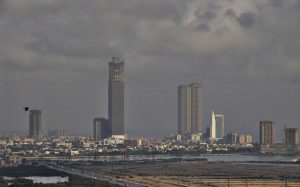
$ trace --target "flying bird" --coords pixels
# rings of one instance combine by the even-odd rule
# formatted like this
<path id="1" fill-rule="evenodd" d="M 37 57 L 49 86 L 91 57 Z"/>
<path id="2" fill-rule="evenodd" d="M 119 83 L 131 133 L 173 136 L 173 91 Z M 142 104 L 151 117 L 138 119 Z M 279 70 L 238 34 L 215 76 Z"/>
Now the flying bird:
<path id="1" fill-rule="evenodd" d="M 29 107 L 24 107 L 23 109 L 24 111 L 28 111 L 29 109 Z"/>

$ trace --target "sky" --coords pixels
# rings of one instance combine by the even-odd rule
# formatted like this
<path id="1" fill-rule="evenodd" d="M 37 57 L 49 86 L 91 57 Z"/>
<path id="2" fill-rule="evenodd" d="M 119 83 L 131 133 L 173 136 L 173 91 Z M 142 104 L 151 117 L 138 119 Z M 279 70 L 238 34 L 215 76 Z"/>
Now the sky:
<path id="1" fill-rule="evenodd" d="M 28 132 L 28 113 L 21 110 L 24 105 L 42 110 L 43 130 L 61 129 L 73 132 L 92 134 L 92 122 L 94 117 L 107 116 L 107 107 L 108 63 L 113 56 L 123 56 L 125 60 L 125 126 L 130 136 L 161 137 L 177 133 L 177 85 L 197 82 L 202 84 L 203 96 L 204 126 L 209 126 L 212 110 L 225 116 L 225 131 L 252 134 L 257 141 L 260 120 L 271 120 L 275 122 L 277 141 L 281 141 L 283 127 L 300 127 L 300 0 L 294 0 L 179 0 L 48 0 L 0 0 L 0 133 Z"/>

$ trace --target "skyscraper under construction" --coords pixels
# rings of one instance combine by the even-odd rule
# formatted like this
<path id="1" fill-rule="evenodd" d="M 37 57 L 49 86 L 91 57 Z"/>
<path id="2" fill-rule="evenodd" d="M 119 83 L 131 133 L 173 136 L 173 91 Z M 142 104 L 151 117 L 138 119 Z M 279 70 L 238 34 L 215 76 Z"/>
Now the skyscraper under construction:
<path id="1" fill-rule="evenodd" d="M 109 74 L 108 95 L 108 119 L 109 129 L 110 135 L 114 136 L 124 135 L 124 61 L 122 58 L 118 57 L 113 57 L 111 62 L 109 62 Z"/>

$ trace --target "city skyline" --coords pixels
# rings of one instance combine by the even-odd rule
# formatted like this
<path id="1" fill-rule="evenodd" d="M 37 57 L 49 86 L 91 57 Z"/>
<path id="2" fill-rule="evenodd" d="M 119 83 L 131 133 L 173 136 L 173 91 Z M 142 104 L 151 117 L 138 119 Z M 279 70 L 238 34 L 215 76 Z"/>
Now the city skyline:
<path id="1" fill-rule="evenodd" d="M 121 0 L 0 0 L 0 186 L 124 186 L 128 187 L 161 186 L 300 186 L 300 21 L 300 0 Z"/>
<path id="2" fill-rule="evenodd" d="M 59 2 L 29 0 L 25 3 L 15 0 L 2 0 L 0 4 L 0 40 L 4 45 L 0 45 L 0 101 L 1 105 L 0 126 L 0 133 L 19 131 L 28 134 L 28 114 L 22 111 L 23 106 L 35 106 L 43 111 L 42 123 L 46 130 L 58 129 L 91 134 L 91 124 L 94 117 L 99 115 L 108 116 L 107 105 L 107 83 L 108 79 L 107 64 L 111 57 L 121 54 L 126 58 L 125 120 L 126 128 L 132 136 L 162 137 L 177 132 L 177 86 L 197 81 L 203 85 L 203 128 L 210 126 L 211 112 L 214 108 L 226 116 L 226 131 L 254 134 L 255 141 L 259 139 L 258 121 L 272 120 L 276 129 L 276 139 L 281 140 L 283 126 L 299 127 L 300 90 L 299 41 L 299 2 L 293 1 L 204 1 L 130 1 L 116 3 L 111 1 L 93 1 L 63 0 Z"/>

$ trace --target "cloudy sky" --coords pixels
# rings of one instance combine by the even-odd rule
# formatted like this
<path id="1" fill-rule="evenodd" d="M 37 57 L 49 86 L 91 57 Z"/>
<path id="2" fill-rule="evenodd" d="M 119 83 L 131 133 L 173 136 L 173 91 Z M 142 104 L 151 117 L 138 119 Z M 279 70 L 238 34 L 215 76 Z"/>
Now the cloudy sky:
<path id="1" fill-rule="evenodd" d="M 92 119 L 97 116 L 107 116 L 107 95 L 108 63 L 112 56 L 123 55 L 126 60 L 125 106 L 126 118 L 126 127 L 131 135 L 138 136 L 159 137 L 176 133 L 177 129 L 177 85 L 198 82 L 202 84 L 204 95 L 204 125 L 209 126 L 211 110 L 225 115 L 226 132 L 251 133 L 257 140 L 258 134 L 258 124 L 260 120 L 273 120 L 276 124 L 278 138 L 280 142 L 283 126 L 300 127 L 300 0 L 214 0 L 100 0 L 0 0 L 0 133 L 15 132 L 28 132 L 28 114 L 22 111 L 22 106 L 29 106 L 41 109 L 44 129 L 63 129 L 75 132 L 92 133 Z"/>

